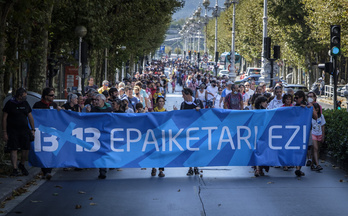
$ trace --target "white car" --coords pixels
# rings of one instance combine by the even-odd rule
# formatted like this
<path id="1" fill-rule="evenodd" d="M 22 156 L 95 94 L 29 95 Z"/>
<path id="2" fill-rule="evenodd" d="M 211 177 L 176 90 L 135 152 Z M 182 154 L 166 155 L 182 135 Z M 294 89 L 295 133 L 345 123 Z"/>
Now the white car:
<path id="1" fill-rule="evenodd" d="M 229 74 L 229 71 L 227 70 L 220 70 L 218 74 L 218 76 L 220 76 L 221 77 L 225 75 L 226 76 L 230 75 Z"/>

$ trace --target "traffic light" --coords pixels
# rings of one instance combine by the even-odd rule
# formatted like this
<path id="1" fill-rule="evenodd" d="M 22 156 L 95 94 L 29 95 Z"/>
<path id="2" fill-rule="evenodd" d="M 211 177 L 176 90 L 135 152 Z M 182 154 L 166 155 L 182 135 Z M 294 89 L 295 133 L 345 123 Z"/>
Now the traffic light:
<path id="1" fill-rule="evenodd" d="M 341 26 L 339 25 L 331 25 L 330 36 L 330 49 L 331 55 L 335 56 L 340 55 L 341 49 L 340 51 L 340 46 L 341 38 L 340 40 Z"/>
<path id="2" fill-rule="evenodd" d="M 198 52 L 197 55 L 198 60 L 200 60 L 200 52 Z"/>
<path id="3" fill-rule="evenodd" d="M 274 54 L 273 52 L 274 58 L 275 59 L 280 59 L 280 46 L 276 45 L 277 46 L 274 46 L 273 50 L 274 48 Z"/>
<path id="4" fill-rule="evenodd" d="M 270 59 L 271 53 L 271 38 L 269 37 L 265 37 L 264 40 L 264 51 L 263 55 L 264 55 L 263 57 L 267 59 Z"/>
<path id="5" fill-rule="evenodd" d="M 331 62 L 327 62 L 323 64 L 318 64 L 318 68 L 324 70 L 326 72 L 331 74 L 332 76 L 333 74 L 333 63 Z"/>
<path id="6" fill-rule="evenodd" d="M 186 56 L 186 51 L 184 51 L 184 56 Z"/>

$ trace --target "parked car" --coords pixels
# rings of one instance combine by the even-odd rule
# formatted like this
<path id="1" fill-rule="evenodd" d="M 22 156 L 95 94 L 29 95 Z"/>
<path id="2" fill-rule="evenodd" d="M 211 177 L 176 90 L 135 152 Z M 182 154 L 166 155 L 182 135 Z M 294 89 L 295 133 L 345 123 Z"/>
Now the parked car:
<path id="1" fill-rule="evenodd" d="M 222 76 L 226 75 L 224 76 L 228 76 L 229 72 L 228 70 L 220 70 L 218 74 L 218 76 L 222 77 Z"/>
<path id="2" fill-rule="evenodd" d="M 297 84 L 288 84 L 283 86 L 285 87 L 284 90 L 286 93 L 288 89 L 291 88 L 294 90 L 295 93 L 297 91 L 300 90 L 304 91 L 306 95 L 307 95 L 309 91 L 307 87 L 305 85 Z"/>
<path id="3" fill-rule="evenodd" d="M 260 68 L 248 67 L 246 71 L 246 76 L 256 75 L 260 75 L 261 73 L 262 68 Z"/>
<path id="4" fill-rule="evenodd" d="M 253 81 L 251 80 L 255 80 L 255 84 L 258 85 L 259 85 L 260 81 L 259 78 L 260 80 L 261 75 L 256 74 L 249 76 L 248 76 L 243 79 L 236 81 L 233 83 L 238 84 Z"/>

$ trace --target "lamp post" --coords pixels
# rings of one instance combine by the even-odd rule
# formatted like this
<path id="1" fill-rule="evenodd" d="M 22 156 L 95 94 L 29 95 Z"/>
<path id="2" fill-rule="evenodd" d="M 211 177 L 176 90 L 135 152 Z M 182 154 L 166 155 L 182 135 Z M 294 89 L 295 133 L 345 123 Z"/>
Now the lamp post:
<path id="1" fill-rule="evenodd" d="M 235 4 L 238 3 L 238 0 L 233 0 L 232 2 L 228 1 L 225 2 L 225 4 L 228 8 L 232 3 L 233 5 L 233 10 L 232 31 L 232 35 L 231 52 L 231 64 L 229 70 L 229 77 L 231 81 L 235 81 L 236 76 L 235 69 Z"/>
<path id="2" fill-rule="evenodd" d="M 78 92 L 81 93 L 82 93 L 82 89 L 84 88 L 84 80 L 85 76 L 82 72 L 81 54 L 81 52 L 82 38 L 87 34 L 87 30 L 86 27 L 82 26 L 77 26 L 75 29 L 75 33 L 79 38 L 79 59 L 78 78 Z M 81 78 L 82 80 L 82 87 L 81 84 Z"/>
<path id="3" fill-rule="evenodd" d="M 203 6 L 204 6 L 206 10 L 210 10 L 214 11 L 212 13 L 213 17 L 215 17 L 215 35 L 214 44 L 215 62 L 215 67 L 214 65 L 215 73 L 215 77 L 217 74 L 217 68 L 218 70 L 217 63 L 219 55 L 218 51 L 217 50 L 217 46 L 218 38 L 217 34 L 218 30 L 218 19 L 220 12 L 227 8 L 223 7 L 219 7 L 218 4 L 218 0 L 216 0 L 215 5 L 214 7 L 209 7 L 210 3 L 210 1 L 208 0 L 204 0 L 203 2 Z M 231 0 L 225 0 L 225 6 L 227 2 L 228 5 L 230 1 Z"/>

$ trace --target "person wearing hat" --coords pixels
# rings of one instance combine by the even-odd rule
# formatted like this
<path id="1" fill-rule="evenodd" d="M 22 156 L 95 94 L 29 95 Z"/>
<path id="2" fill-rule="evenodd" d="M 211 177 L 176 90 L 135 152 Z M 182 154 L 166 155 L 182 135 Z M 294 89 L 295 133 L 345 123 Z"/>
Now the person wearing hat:
<path id="1" fill-rule="evenodd" d="M 226 84 L 226 88 L 222 91 L 220 100 L 219 105 L 219 107 L 223 107 L 223 105 L 225 98 L 228 94 L 232 92 L 232 89 L 231 88 L 233 83 L 232 81 L 228 81 Z"/>

